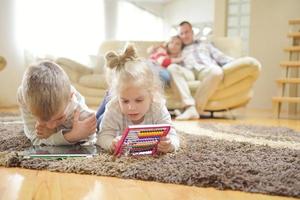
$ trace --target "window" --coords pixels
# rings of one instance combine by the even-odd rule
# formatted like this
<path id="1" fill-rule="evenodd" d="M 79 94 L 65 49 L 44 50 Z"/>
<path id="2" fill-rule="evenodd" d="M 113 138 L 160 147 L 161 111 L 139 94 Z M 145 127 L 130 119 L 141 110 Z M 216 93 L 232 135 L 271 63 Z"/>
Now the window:
<path id="1" fill-rule="evenodd" d="M 228 0 L 228 4 L 227 27 L 227 36 L 230 37 L 239 37 L 242 39 L 243 43 L 243 52 L 244 54 L 248 54 L 249 48 L 249 36 L 250 16 L 250 0 Z"/>
<path id="2" fill-rule="evenodd" d="M 162 19 L 144 10 L 139 8 L 131 3 L 123 1 L 118 2 L 118 19 L 117 34 L 116 36 L 118 40 L 162 40 L 164 39 L 164 25 Z"/>
<path id="3" fill-rule="evenodd" d="M 86 59 L 87 55 L 96 53 L 100 43 L 104 37 L 103 6 L 103 1 L 99 0 L 75 0 L 77 1 L 69 0 L 25 0 L 16 0 L 16 26 L 19 43 L 25 50 L 33 55 L 40 57 L 46 57 L 46 55 L 57 56 L 64 56 L 81 61 Z"/>

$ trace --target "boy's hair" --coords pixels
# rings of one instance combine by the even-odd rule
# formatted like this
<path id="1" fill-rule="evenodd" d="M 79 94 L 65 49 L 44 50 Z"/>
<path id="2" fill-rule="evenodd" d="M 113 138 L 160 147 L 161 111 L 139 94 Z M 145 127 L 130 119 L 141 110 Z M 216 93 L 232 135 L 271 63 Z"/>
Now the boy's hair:
<path id="1" fill-rule="evenodd" d="M 22 82 L 22 95 L 26 104 L 31 112 L 36 116 L 46 121 L 50 120 L 53 115 L 57 114 L 57 110 L 58 111 L 66 106 L 71 94 L 71 85 L 69 79 L 67 75 L 61 67 L 55 63 L 51 61 L 43 61 L 36 64 L 31 65 L 24 74 Z"/>
<path id="2" fill-rule="evenodd" d="M 134 84 L 134 85 L 143 87 L 149 91 L 154 101 L 160 102 L 164 100 L 163 95 L 163 86 L 158 74 L 152 69 L 143 61 L 139 59 L 136 53 L 136 50 L 132 44 L 128 44 L 125 49 L 123 53 L 119 54 L 112 52 L 108 52 L 105 57 L 106 59 L 106 66 L 111 70 L 107 70 L 108 73 L 107 80 L 110 87 L 111 95 L 113 97 L 118 97 L 120 92 L 124 88 L 129 84 Z"/>

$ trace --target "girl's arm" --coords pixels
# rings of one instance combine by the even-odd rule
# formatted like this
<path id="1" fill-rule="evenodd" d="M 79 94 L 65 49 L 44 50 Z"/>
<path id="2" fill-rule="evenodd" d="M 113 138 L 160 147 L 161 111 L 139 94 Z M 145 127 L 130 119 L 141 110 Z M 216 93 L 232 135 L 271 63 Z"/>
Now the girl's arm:
<path id="1" fill-rule="evenodd" d="M 121 124 L 122 120 L 122 116 L 119 111 L 115 108 L 118 106 L 113 105 L 112 106 L 113 102 L 110 102 L 107 106 L 107 107 L 103 116 L 103 118 L 100 124 L 98 137 L 97 140 L 97 144 L 104 149 L 110 151 L 112 150 L 112 144 L 113 140 L 117 137 L 120 130 L 119 124 Z"/>
<path id="2" fill-rule="evenodd" d="M 155 124 L 170 124 L 171 126 L 171 128 L 169 132 L 168 137 L 170 138 L 172 146 L 173 146 L 174 150 L 176 150 L 179 148 L 180 144 L 179 139 L 177 135 L 176 131 L 173 126 L 172 124 L 171 117 L 165 105 L 162 106 L 162 107 L 154 109 L 154 114 Z"/>

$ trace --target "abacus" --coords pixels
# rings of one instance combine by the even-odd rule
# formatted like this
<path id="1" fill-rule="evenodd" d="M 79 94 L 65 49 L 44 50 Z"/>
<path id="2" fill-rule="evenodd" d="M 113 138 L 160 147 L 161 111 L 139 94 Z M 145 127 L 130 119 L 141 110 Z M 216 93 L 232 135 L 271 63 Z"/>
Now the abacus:
<path id="1" fill-rule="evenodd" d="M 128 156 L 133 155 L 131 156 L 148 155 L 152 155 L 156 154 L 157 150 L 157 145 L 160 140 L 160 138 L 167 135 L 170 129 L 170 125 L 168 124 L 160 124 L 156 125 L 132 125 L 127 127 L 123 133 L 121 138 L 118 143 L 115 149 L 114 155 L 117 156 L 124 155 Z"/>

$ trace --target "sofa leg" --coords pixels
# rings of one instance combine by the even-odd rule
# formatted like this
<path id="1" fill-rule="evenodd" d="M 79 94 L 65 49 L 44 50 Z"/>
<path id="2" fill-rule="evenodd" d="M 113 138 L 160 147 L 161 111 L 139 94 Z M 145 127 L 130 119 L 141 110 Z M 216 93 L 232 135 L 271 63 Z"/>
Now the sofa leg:
<path id="1" fill-rule="evenodd" d="M 222 113 L 226 112 L 226 116 L 228 112 L 229 114 L 229 118 L 235 120 L 236 118 L 231 109 L 223 109 L 225 110 L 211 111 L 207 110 L 205 111 L 210 113 L 210 116 L 202 116 L 202 115 L 199 117 L 204 118 L 228 118 L 226 117 L 215 117 L 214 113 L 217 112 L 224 112 Z"/>

